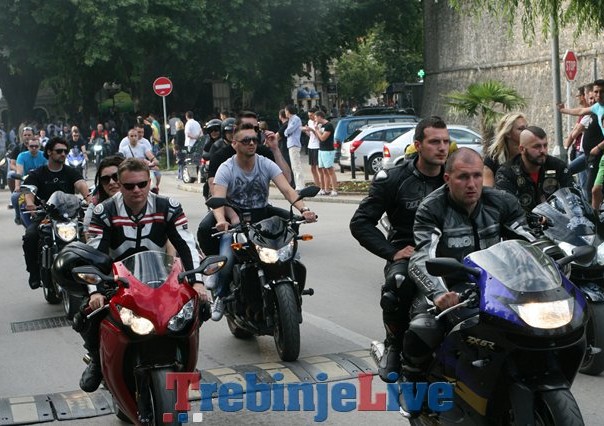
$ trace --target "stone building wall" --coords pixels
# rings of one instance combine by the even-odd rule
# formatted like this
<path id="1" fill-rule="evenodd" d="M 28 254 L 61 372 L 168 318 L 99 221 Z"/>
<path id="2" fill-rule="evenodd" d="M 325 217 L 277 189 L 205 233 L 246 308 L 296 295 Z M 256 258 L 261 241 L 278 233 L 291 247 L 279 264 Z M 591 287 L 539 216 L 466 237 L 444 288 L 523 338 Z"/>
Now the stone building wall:
<path id="1" fill-rule="evenodd" d="M 530 44 L 523 41 L 520 17 L 512 35 L 506 23 L 490 16 L 474 17 L 453 10 L 446 0 L 424 0 L 425 48 L 424 57 L 426 74 L 422 116 L 434 114 L 441 115 L 449 122 L 469 125 L 478 128 L 476 122 L 470 118 L 453 116 L 448 112 L 443 95 L 453 90 L 465 90 L 469 84 L 492 79 L 499 80 L 514 88 L 527 99 L 527 106 L 524 110 L 529 122 L 544 128 L 554 142 L 555 131 L 553 90 L 551 63 L 551 42 L 538 33 Z M 571 106 L 577 106 L 573 96 L 580 85 L 595 81 L 594 65 L 599 71 L 599 77 L 604 79 L 604 38 L 600 35 L 600 40 L 590 35 L 583 35 L 579 40 L 573 37 L 574 28 L 563 28 L 559 37 L 559 48 L 562 101 L 566 102 L 566 81 L 562 61 L 565 50 L 573 50 L 578 56 L 579 66 L 576 79 L 571 84 Z M 568 133 L 567 126 L 574 123 L 562 116 L 563 134 Z"/>

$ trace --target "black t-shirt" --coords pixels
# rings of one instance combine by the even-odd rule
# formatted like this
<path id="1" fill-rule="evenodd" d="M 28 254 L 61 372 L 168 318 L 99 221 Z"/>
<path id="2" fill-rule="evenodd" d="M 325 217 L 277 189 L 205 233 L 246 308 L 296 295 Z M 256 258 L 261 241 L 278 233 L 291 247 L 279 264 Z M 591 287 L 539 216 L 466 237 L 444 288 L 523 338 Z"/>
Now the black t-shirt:
<path id="1" fill-rule="evenodd" d="M 328 122 L 323 125 L 322 126 L 323 131 L 326 132 L 330 132 L 330 134 L 328 138 L 324 141 L 320 141 L 319 148 L 320 151 L 334 151 L 334 128 L 330 121 Z"/>
<path id="2" fill-rule="evenodd" d="M 74 184 L 78 181 L 83 179 L 82 175 L 75 169 L 66 165 L 59 171 L 55 172 L 50 171 L 47 165 L 30 171 L 23 184 L 34 185 L 38 188 L 37 196 L 44 200 L 48 200 L 51 195 L 56 191 L 62 191 L 71 194 L 75 194 Z"/>
<path id="3" fill-rule="evenodd" d="M 12 150 L 9 156 L 9 159 L 17 161 L 16 160 L 17 158 L 20 153 L 23 152 L 27 151 L 29 149 L 22 143 L 20 143 L 16 148 Z"/>
<path id="4" fill-rule="evenodd" d="M 184 129 L 180 129 L 179 131 L 178 129 L 175 135 L 175 144 L 179 151 L 180 150 L 184 150 L 185 146 L 185 134 Z"/>
<path id="5" fill-rule="evenodd" d="M 216 152 L 210 157 L 210 163 L 208 171 L 208 177 L 215 177 L 218 167 L 227 160 L 237 153 L 236 152 L 232 145 L 226 145 L 220 149 Z M 274 156 L 270 149 L 264 145 L 259 145 L 257 148 L 256 153 L 269 159 L 275 162 Z"/>
<path id="6" fill-rule="evenodd" d="M 77 141 L 71 139 L 68 141 L 68 145 L 69 149 L 71 149 L 75 147 L 79 149 L 82 153 L 86 146 L 86 141 L 80 136 Z"/>
<path id="7" fill-rule="evenodd" d="M 599 126 L 597 115 L 592 113 L 591 116 L 592 120 L 588 126 L 584 131 L 582 141 L 583 146 L 583 150 L 588 156 L 592 149 L 604 139 L 600 125 Z"/>

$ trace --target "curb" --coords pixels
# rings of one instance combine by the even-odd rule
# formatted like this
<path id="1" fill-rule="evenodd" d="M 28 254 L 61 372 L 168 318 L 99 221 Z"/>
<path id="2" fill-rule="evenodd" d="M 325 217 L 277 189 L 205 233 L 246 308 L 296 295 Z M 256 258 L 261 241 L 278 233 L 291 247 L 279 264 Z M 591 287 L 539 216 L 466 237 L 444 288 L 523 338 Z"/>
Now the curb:
<path id="1" fill-rule="evenodd" d="M 359 204 L 361 200 L 366 196 L 362 194 L 340 193 L 337 197 L 323 196 L 317 196 L 311 199 L 307 199 L 307 201 L 326 203 L 345 204 Z M 200 185 L 196 184 L 190 184 L 178 183 L 176 186 L 178 190 L 190 192 L 201 193 L 202 189 Z M 284 200 L 285 199 L 279 191 L 272 191 L 270 197 L 272 199 Z M 270 188 L 273 188 L 272 184 Z"/>

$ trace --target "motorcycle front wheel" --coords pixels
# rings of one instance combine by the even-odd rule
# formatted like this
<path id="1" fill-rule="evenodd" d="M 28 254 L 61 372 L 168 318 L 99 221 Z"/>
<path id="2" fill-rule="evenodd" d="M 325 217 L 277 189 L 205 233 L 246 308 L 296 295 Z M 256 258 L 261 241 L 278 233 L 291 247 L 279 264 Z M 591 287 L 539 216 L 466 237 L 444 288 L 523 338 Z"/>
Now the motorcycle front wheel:
<path id="1" fill-rule="evenodd" d="M 584 374 L 591 375 L 599 375 L 604 369 L 604 303 L 596 303 L 588 302 L 587 306 L 589 314 L 588 321 L 586 327 L 586 337 L 587 345 L 592 347 L 601 349 L 601 351 L 596 354 L 586 353 L 579 371 Z"/>
<path id="2" fill-rule="evenodd" d="M 178 413 L 175 409 L 176 401 L 177 403 L 176 391 L 167 390 L 166 383 L 166 375 L 173 370 L 165 369 L 150 370 L 150 391 L 153 410 L 154 420 L 152 424 L 156 426 L 165 425 L 178 425 L 182 424 L 178 420 Z M 164 414 L 172 414 L 172 421 L 164 422 Z"/>
<path id="3" fill-rule="evenodd" d="M 298 358 L 300 350 L 300 329 L 297 299 L 295 292 L 292 286 L 288 284 L 282 284 L 274 287 L 275 305 L 275 317 L 274 338 L 277 350 L 280 357 L 283 361 L 294 361 Z"/>
<path id="4" fill-rule="evenodd" d="M 41 272 L 43 293 L 45 300 L 50 304 L 58 304 L 62 301 L 61 294 L 57 290 L 56 285 L 53 283 L 51 274 L 49 270 L 42 269 Z"/>
<path id="5" fill-rule="evenodd" d="M 566 389 L 560 389 L 556 390 L 543 392 L 537 395 L 535 402 L 535 424 L 545 426 L 583 426 L 584 422 L 578 405 L 574 397 L 570 391 Z"/>
<path id="6" fill-rule="evenodd" d="M 194 180 L 191 176 L 189 172 L 187 167 L 186 166 L 183 170 L 183 174 L 182 178 L 184 183 L 192 183 Z"/>

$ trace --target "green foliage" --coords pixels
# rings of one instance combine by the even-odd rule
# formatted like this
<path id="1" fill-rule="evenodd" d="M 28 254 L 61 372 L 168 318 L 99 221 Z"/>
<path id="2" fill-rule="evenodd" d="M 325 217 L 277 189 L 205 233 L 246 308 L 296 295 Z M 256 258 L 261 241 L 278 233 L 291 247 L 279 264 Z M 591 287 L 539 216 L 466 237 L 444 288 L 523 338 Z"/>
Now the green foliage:
<path id="1" fill-rule="evenodd" d="M 526 101 L 514 88 L 507 87 L 503 82 L 491 80 L 480 83 L 471 84 L 466 91 L 452 91 L 444 96 L 447 100 L 446 105 L 449 106 L 451 113 L 455 115 L 463 114 L 469 117 L 477 117 L 479 121 L 481 134 L 484 140 L 490 140 L 492 136 L 495 124 L 502 114 L 526 106 Z"/>
<path id="2" fill-rule="evenodd" d="M 500 17 L 506 21 L 510 29 L 520 21 L 525 39 L 530 40 L 535 36 L 536 25 L 540 24 L 541 31 L 545 37 L 552 31 L 551 25 L 551 18 L 553 18 L 554 28 L 560 28 L 569 25 L 574 26 L 576 35 L 580 35 L 582 31 L 595 31 L 600 32 L 604 27 L 604 3 L 600 0 L 571 0 L 562 2 L 561 0 L 525 0 L 521 2 L 517 0 L 449 0 L 450 4 L 458 10 L 479 16 L 484 13 Z"/>

